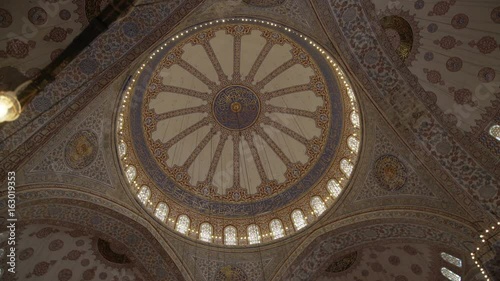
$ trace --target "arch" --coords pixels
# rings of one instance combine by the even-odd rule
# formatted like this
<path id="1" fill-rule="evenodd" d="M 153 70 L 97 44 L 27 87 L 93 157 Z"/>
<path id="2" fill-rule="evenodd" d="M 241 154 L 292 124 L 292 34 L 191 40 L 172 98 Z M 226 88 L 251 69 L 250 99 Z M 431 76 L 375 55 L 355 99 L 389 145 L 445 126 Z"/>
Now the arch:
<path id="1" fill-rule="evenodd" d="M 500 125 L 496 124 L 492 126 L 491 126 L 489 130 L 489 134 L 493 137 L 498 141 L 500 141 Z"/>
<path id="2" fill-rule="evenodd" d="M 441 274 L 449 280 L 452 281 L 461 281 L 461 277 L 460 276 L 449 269 L 445 267 L 442 267 L 440 271 L 441 271 Z"/>
<path id="3" fill-rule="evenodd" d="M 340 194 L 342 190 L 340 185 L 335 179 L 331 179 L 328 183 L 327 186 L 327 188 L 333 198 L 337 198 Z"/>
<path id="4" fill-rule="evenodd" d="M 238 244 L 237 239 L 237 230 L 234 226 L 230 225 L 224 228 L 224 244 L 227 245 L 236 245 Z"/>
<path id="5" fill-rule="evenodd" d="M 133 262 L 139 264 L 145 268 L 144 272 L 147 276 L 147 280 L 159 281 L 164 280 L 190 280 L 188 273 L 175 253 L 165 241 L 156 237 L 162 237 L 155 228 L 146 220 L 137 216 L 134 212 L 114 202 L 89 193 L 67 188 L 60 188 L 56 190 L 52 187 L 38 186 L 35 191 L 23 191 L 16 194 L 24 198 L 18 205 L 17 215 L 23 218 L 17 225 L 24 228 L 31 225 L 42 224 L 73 229 L 79 233 L 83 233 L 107 240 L 122 241 L 129 241 L 125 244 L 127 254 L 134 258 Z M 130 240 L 130 236 L 135 238 Z"/>
<path id="6" fill-rule="evenodd" d="M 352 124 L 353 124 L 354 127 L 359 128 L 360 126 L 360 120 L 359 115 L 356 111 L 352 111 L 350 115 L 350 119 Z"/>
<path id="7" fill-rule="evenodd" d="M 323 200 L 319 196 L 315 196 L 311 198 L 310 204 L 315 214 L 319 217 L 322 213 L 326 211 L 326 206 Z"/>
<path id="8" fill-rule="evenodd" d="M 249 245 L 261 243 L 260 229 L 257 225 L 253 224 L 247 227 L 247 235 Z"/>
<path id="9" fill-rule="evenodd" d="M 452 255 L 445 252 L 441 252 L 441 258 L 447 262 L 457 267 L 462 267 L 462 260 Z"/>
<path id="10" fill-rule="evenodd" d="M 155 210 L 154 214 L 160 221 L 165 222 L 165 221 L 168 216 L 169 209 L 167 204 L 164 202 L 159 202 L 156 207 Z"/>
<path id="11" fill-rule="evenodd" d="M 140 190 L 137 196 L 142 204 L 147 205 L 147 203 L 151 195 L 151 192 L 148 186 L 144 185 L 143 185 Z"/>
<path id="12" fill-rule="evenodd" d="M 352 135 L 348 137 L 347 143 L 350 150 L 355 153 L 358 153 L 359 149 L 359 147 L 360 143 L 358 139 Z"/>
<path id="13" fill-rule="evenodd" d="M 356 248 L 374 245 L 380 242 L 395 242 L 400 243 L 404 241 L 440 246 L 441 251 L 448 249 L 452 252 L 467 252 L 463 244 L 476 239 L 477 233 L 471 225 L 465 220 L 460 221 L 435 214 L 421 211 L 408 209 L 409 210 L 394 210 L 360 214 L 350 218 L 328 223 L 315 231 L 303 241 L 304 246 L 292 252 L 284 263 L 286 265 L 277 270 L 275 276 L 279 280 L 291 280 L 298 276 L 300 280 L 313 280 L 318 268 L 322 268 L 328 260 L 332 259 L 335 255 L 341 252 L 347 253 Z M 307 266 L 312 263 L 316 265 L 312 267 Z M 439 266 L 435 269 L 439 273 Z"/>
<path id="14" fill-rule="evenodd" d="M 118 153 L 120 158 L 123 158 L 125 156 L 127 151 L 127 147 L 124 141 L 121 141 L 119 144 L 118 149 Z"/>
<path id="15" fill-rule="evenodd" d="M 353 164 L 347 159 L 345 158 L 341 160 L 340 164 L 340 168 L 343 173 L 348 177 L 352 174 L 353 168 Z"/>
<path id="16" fill-rule="evenodd" d="M 271 232 L 272 237 L 273 239 L 277 239 L 281 238 L 285 236 L 285 233 L 283 225 L 280 219 L 274 219 L 270 221 L 269 225 Z"/>
<path id="17" fill-rule="evenodd" d="M 190 225 L 190 220 L 188 216 L 183 214 L 179 216 L 176 223 L 175 230 L 179 232 L 180 233 L 187 235 Z"/>
<path id="18" fill-rule="evenodd" d="M 213 227 L 210 223 L 206 222 L 205 222 L 200 225 L 199 234 L 199 239 L 206 242 L 211 243 L 212 243 L 213 239 L 212 234 L 213 236 Z"/>
<path id="19" fill-rule="evenodd" d="M 307 226 L 307 222 L 303 213 L 302 210 L 298 209 L 295 209 L 291 214 L 292 221 L 294 226 L 297 231 Z"/>
<path id="20" fill-rule="evenodd" d="M 126 168 L 126 177 L 130 184 L 131 183 L 135 180 L 137 174 L 137 170 L 136 170 L 135 166 L 131 165 Z"/>

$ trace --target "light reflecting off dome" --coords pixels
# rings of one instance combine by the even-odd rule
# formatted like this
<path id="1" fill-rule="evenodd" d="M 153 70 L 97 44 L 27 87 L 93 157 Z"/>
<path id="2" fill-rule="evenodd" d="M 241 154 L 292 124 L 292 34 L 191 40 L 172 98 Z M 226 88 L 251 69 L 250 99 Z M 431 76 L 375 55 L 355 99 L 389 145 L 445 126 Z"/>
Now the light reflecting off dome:
<path id="1" fill-rule="evenodd" d="M 258 226 L 254 224 L 250 225 L 247 228 L 248 241 L 250 245 L 255 244 L 257 244 L 261 242 L 260 231 Z"/>
<path id="2" fill-rule="evenodd" d="M 168 214 L 169 210 L 169 209 L 166 203 L 162 202 L 159 202 L 155 210 L 155 216 L 160 220 L 164 222 Z"/>
<path id="3" fill-rule="evenodd" d="M 136 177 L 136 168 L 132 165 L 131 165 L 127 167 L 126 172 L 126 176 L 128 180 L 130 183 L 134 181 Z"/>
<path id="4" fill-rule="evenodd" d="M 352 111 L 350 117 L 351 121 L 354 126 L 355 127 L 359 128 L 360 126 L 360 121 L 358 113 L 356 111 Z"/>
<path id="5" fill-rule="evenodd" d="M 213 228 L 212 225 L 206 222 L 200 225 L 200 234 L 199 239 L 203 241 L 211 243 L 212 241 Z"/>
<path id="6" fill-rule="evenodd" d="M 442 266 L 441 271 L 442 275 L 446 277 L 448 280 L 453 281 L 461 281 L 461 277 L 447 268 L 443 267 Z"/>
<path id="7" fill-rule="evenodd" d="M 348 177 L 350 176 L 353 170 L 353 164 L 346 159 L 342 159 L 340 163 L 340 168 L 343 173 Z"/>
<path id="8" fill-rule="evenodd" d="M 316 216 L 320 216 L 326 209 L 326 205 L 325 205 L 323 200 L 318 196 L 314 196 L 311 200 L 310 204 L 314 211 L 316 215 Z"/>
<path id="9" fill-rule="evenodd" d="M 273 219 L 270 223 L 271 234 L 272 234 L 273 239 L 278 239 L 284 237 L 285 234 L 282 222 L 278 219 Z"/>
<path id="10" fill-rule="evenodd" d="M 146 205 L 148 200 L 150 197 L 151 193 L 149 187 L 145 186 L 142 186 L 137 196 L 141 202 L 142 204 Z"/>
<path id="11" fill-rule="evenodd" d="M 233 226 L 228 226 L 224 228 L 224 244 L 227 245 L 237 245 L 237 229 Z"/>
<path id="12" fill-rule="evenodd" d="M 304 215 L 302 211 L 298 209 L 297 209 L 293 211 L 291 215 L 293 224 L 296 230 L 299 230 L 303 228 L 307 225 Z"/>
<path id="13" fill-rule="evenodd" d="M 183 234 L 187 234 L 190 224 L 190 220 L 188 216 L 186 215 L 180 215 L 178 218 L 175 230 Z"/>
<path id="14" fill-rule="evenodd" d="M 342 190 L 338 182 L 334 179 L 333 179 L 329 181 L 327 187 L 331 195 L 335 198 L 339 196 Z"/>
<path id="15" fill-rule="evenodd" d="M 458 267 L 462 267 L 462 260 L 454 256 L 444 252 L 441 252 L 441 258 L 449 263 L 454 265 Z"/>
<path id="16" fill-rule="evenodd" d="M 119 153 L 119 157 L 122 158 L 126 155 L 126 152 L 127 148 L 125 142 L 121 141 L 118 147 Z"/>
<path id="17" fill-rule="evenodd" d="M 500 125 L 496 124 L 492 126 L 491 126 L 489 130 L 489 134 L 497 140 L 500 141 Z"/>
<path id="18" fill-rule="evenodd" d="M 349 136 L 348 141 L 348 146 L 350 150 L 356 153 L 358 153 L 359 147 L 359 140 L 353 136 Z"/>

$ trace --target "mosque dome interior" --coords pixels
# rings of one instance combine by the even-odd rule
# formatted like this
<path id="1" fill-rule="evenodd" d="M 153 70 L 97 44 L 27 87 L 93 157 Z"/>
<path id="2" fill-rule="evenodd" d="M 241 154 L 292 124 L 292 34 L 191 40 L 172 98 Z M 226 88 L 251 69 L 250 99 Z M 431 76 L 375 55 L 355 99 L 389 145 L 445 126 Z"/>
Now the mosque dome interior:
<path id="1" fill-rule="evenodd" d="M 0 277 L 4 280 L 222 281 L 265 280 L 469 281 L 500 280 L 500 74 L 500 7 L 498 1 L 426 0 L 62 0 L 4 1 L 0 5 L 0 104 L 8 92 L 18 96 L 22 109 L 18 119 L 0 123 Z"/>

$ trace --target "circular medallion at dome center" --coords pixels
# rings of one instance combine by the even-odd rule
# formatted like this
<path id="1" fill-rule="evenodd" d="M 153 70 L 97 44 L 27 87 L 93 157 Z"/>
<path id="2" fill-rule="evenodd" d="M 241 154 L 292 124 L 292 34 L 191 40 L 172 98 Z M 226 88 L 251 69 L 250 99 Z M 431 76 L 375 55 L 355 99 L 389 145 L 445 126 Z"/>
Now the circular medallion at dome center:
<path id="1" fill-rule="evenodd" d="M 260 102 L 256 94 L 248 88 L 238 85 L 234 85 L 225 88 L 220 91 L 215 98 L 212 109 L 215 118 L 220 125 L 230 130 L 242 130 L 252 125 L 256 120 L 259 114 L 260 108 Z"/>

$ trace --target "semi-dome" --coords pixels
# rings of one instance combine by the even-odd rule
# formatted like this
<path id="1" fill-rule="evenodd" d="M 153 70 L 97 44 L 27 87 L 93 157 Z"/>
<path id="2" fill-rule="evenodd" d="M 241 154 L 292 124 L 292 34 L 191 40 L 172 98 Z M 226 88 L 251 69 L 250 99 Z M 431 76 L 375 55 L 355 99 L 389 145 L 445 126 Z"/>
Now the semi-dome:
<path id="1" fill-rule="evenodd" d="M 360 120 L 356 99 L 346 77 L 330 55 L 312 40 L 286 27 L 271 22 L 245 18 L 232 18 L 199 24 L 174 36 L 156 48 L 126 83 L 118 118 L 117 146 L 124 174 L 134 193 L 150 213 L 170 227 L 193 238 L 212 243 L 230 245 L 246 245 L 266 242 L 293 234 L 312 222 L 327 210 L 347 185 L 355 165 L 360 144 Z"/>

